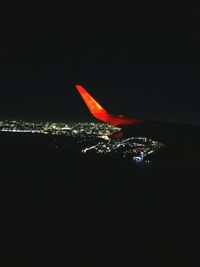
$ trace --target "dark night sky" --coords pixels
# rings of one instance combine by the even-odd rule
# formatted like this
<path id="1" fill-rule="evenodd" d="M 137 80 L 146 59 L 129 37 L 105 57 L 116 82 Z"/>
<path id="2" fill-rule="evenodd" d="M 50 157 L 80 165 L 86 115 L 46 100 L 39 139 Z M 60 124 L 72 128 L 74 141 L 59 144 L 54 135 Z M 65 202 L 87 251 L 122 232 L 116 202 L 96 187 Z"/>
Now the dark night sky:
<path id="1" fill-rule="evenodd" d="M 197 25 L 199 10 L 186 10 L 161 8 L 160 13 L 147 9 L 139 12 L 135 9 L 100 9 L 96 8 L 96 12 L 87 12 L 67 10 L 65 15 L 48 14 L 40 24 L 35 17 L 29 24 L 25 19 L 19 22 L 5 23 L 4 30 L 1 34 L 0 67 L 0 118 L 12 118 L 60 120 L 64 120 L 89 118 L 88 112 L 74 88 L 77 83 L 84 85 L 107 109 L 115 113 L 131 115 L 138 118 L 170 120 L 200 123 L 199 89 L 200 85 L 200 68 L 198 55 L 200 35 L 199 29 L 194 27 Z M 187 23 L 192 20 L 192 26 Z"/>

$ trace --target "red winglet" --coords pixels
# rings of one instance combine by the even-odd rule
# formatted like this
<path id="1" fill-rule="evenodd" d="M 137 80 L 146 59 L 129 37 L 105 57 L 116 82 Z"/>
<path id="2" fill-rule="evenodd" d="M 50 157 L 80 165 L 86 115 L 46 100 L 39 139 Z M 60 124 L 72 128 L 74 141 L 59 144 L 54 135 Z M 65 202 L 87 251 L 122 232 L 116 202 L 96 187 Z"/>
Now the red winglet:
<path id="1" fill-rule="evenodd" d="M 76 88 L 80 94 L 87 106 L 92 115 L 96 118 L 100 120 L 110 124 L 114 126 L 119 126 L 132 125 L 137 124 L 142 122 L 141 120 L 137 120 L 129 118 L 126 118 L 120 115 L 114 115 L 107 112 L 91 95 L 80 85 L 76 85 Z"/>

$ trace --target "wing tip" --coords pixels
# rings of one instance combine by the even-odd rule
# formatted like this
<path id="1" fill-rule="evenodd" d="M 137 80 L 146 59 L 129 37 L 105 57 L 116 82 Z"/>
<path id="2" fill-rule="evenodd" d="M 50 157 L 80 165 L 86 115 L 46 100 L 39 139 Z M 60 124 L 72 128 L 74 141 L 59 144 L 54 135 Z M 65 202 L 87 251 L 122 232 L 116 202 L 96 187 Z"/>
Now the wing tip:
<path id="1" fill-rule="evenodd" d="M 75 87 L 77 90 L 81 89 L 85 89 L 84 88 L 82 85 L 78 84 L 76 84 Z"/>

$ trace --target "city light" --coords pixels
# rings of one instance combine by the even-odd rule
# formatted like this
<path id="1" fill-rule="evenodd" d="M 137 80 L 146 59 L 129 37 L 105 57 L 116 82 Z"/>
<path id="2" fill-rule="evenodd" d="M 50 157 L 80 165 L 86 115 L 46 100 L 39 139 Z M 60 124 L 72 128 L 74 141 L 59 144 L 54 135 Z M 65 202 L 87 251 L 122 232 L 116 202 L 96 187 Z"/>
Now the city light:
<path id="1" fill-rule="evenodd" d="M 93 123 L 81 122 L 77 123 L 71 122 L 67 123 L 43 122 L 34 122 L 12 121 L 0 121 L 0 132 L 5 132 L 19 134 L 21 133 L 26 134 L 38 134 L 47 135 L 60 136 L 66 137 L 65 147 L 71 146 L 74 144 L 78 144 L 80 147 L 80 152 L 85 155 L 110 156 L 117 156 L 121 158 L 132 158 L 136 162 L 141 162 L 147 156 L 163 148 L 164 145 L 154 140 L 152 140 L 146 137 L 135 137 L 118 139 L 113 138 L 116 133 L 120 132 L 120 128 L 115 127 L 111 125 L 103 123 Z M 57 143 L 52 146 L 56 149 L 60 148 Z"/>

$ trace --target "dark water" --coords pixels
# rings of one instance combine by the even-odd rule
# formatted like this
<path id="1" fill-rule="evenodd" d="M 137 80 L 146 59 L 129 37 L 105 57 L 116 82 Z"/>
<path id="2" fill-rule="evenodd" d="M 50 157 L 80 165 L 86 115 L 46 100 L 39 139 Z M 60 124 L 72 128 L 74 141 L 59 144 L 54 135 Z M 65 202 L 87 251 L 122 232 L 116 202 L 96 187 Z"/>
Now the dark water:
<path id="1" fill-rule="evenodd" d="M 200 190 L 199 159 L 179 159 L 156 160 L 151 165 L 136 164 L 130 160 L 122 160 L 111 158 L 84 157 L 76 145 L 63 150 L 56 150 L 51 147 L 52 141 L 51 137 L 17 135 L 19 136 L 1 135 L 0 141 L 1 147 L 1 155 L 2 225 L 3 254 L 4 266 L 115 266 L 117 263 L 122 266 L 198 266 L 199 240 L 199 206 Z"/>

